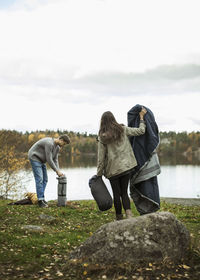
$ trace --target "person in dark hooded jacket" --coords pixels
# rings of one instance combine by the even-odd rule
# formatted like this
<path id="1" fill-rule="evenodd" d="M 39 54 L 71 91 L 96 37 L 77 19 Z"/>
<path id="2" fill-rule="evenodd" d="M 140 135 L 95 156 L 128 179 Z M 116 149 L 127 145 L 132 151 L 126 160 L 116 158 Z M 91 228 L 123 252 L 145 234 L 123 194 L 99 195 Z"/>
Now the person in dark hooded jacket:
<path id="1" fill-rule="evenodd" d="M 133 216 L 132 215 L 130 204 L 130 200 L 127 193 L 129 180 L 131 172 L 137 164 L 135 156 L 129 140 L 128 136 L 138 136 L 144 134 L 146 126 L 144 120 L 144 116 L 146 113 L 146 109 L 142 107 L 142 109 L 139 113 L 140 118 L 140 122 L 139 127 L 132 128 L 119 124 L 116 120 L 113 114 L 109 111 L 103 113 L 101 120 L 99 132 L 98 137 L 98 149 L 97 172 L 97 176 L 104 176 L 109 179 L 112 189 L 113 193 L 115 210 L 116 214 L 116 219 L 119 220 L 123 219 L 122 209 L 122 205 L 125 211 L 127 219 Z"/>

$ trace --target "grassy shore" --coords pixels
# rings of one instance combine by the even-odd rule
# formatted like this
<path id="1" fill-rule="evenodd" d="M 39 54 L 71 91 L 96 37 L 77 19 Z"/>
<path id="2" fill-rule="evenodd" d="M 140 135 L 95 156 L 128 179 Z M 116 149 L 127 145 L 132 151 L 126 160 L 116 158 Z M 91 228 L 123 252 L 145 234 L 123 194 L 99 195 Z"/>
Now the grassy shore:
<path id="1" fill-rule="evenodd" d="M 136 265 L 120 264 L 117 266 L 104 266 L 97 264 L 90 264 L 69 259 L 69 253 L 83 242 L 89 237 L 103 224 L 113 221 L 114 217 L 114 209 L 104 212 L 99 212 L 96 205 L 93 200 L 87 201 L 69 201 L 66 207 L 57 207 L 56 202 L 54 201 L 49 202 L 49 208 L 42 209 L 34 205 L 26 205 L 22 206 L 12 205 L 8 205 L 8 201 L 0 199 L 0 279 L 37 279 L 42 280 L 49 279 L 85 279 L 89 280 L 98 279 L 136 279 L 143 280 L 147 279 L 151 280 L 156 279 L 200 279 L 200 206 L 183 206 L 167 203 L 162 201 L 160 211 L 168 211 L 173 213 L 187 227 L 191 234 L 191 247 L 186 256 L 186 258 L 178 263 L 152 263 Z M 43 231 L 37 232 L 30 232 L 22 227 L 26 225 L 35 225 L 43 227 Z M 55 218 L 51 220 L 42 220 L 38 215 L 44 214 Z M 139 216 L 132 203 L 134 216 Z"/>

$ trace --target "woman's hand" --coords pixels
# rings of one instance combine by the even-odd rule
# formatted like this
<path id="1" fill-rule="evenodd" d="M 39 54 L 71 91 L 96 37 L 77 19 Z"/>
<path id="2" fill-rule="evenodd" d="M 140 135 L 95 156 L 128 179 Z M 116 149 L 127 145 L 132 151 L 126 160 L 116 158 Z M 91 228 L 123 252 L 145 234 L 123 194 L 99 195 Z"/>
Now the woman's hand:
<path id="1" fill-rule="evenodd" d="M 144 120 L 144 116 L 147 112 L 147 111 L 143 106 L 139 114 L 140 116 L 140 120 Z"/>

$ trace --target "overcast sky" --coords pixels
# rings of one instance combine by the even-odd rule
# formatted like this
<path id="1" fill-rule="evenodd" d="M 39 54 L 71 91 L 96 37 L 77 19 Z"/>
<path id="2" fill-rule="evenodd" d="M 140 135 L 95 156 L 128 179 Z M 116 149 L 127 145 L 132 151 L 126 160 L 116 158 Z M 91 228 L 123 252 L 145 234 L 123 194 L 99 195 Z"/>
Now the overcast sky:
<path id="1" fill-rule="evenodd" d="M 127 113 L 134 105 L 139 104 L 149 107 L 154 113 L 160 131 L 200 131 L 200 38 L 199 34 L 200 20 L 200 0 L 194 0 L 21 0 L 0 0 L 0 95 L 1 99 L 0 120 L 0 129 L 15 129 L 21 131 L 28 131 L 44 129 L 63 129 L 82 132 L 94 133 L 98 132 L 100 118 L 103 112 L 109 110 L 113 112 L 118 122 L 127 124 Z"/>

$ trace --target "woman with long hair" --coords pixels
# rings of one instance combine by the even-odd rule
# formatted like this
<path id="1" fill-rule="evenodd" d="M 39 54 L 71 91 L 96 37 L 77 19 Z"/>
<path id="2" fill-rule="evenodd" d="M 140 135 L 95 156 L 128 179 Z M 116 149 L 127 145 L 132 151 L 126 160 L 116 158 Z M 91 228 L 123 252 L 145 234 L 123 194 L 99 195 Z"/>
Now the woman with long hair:
<path id="1" fill-rule="evenodd" d="M 145 133 L 146 126 L 144 120 L 144 116 L 147 111 L 143 107 L 139 114 L 140 120 L 140 124 L 138 128 L 133 128 L 122 125 L 117 122 L 114 116 L 111 111 L 104 112 L 101 118 L 100 127 L 98 135 L 98 149 L 97 172 L 97 176 L 104 176 L 109 179 L 112 188 L 114 200 L 114 204 L 116 215 L 116 220 L 120 220 L 123 219 L 122 208 L 123 205 L 127 218 L 131 218 L 132 214 L 130 204 L 130 200 L 127 191 L 131 172 L 137 164 L 128 136 L 137 136 L 141 135 Z"/>

